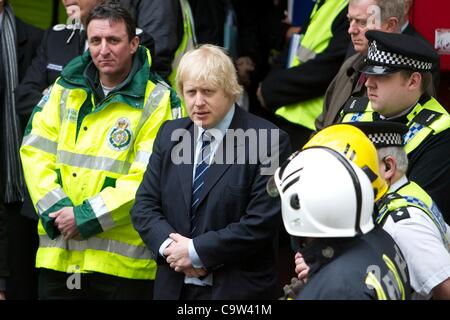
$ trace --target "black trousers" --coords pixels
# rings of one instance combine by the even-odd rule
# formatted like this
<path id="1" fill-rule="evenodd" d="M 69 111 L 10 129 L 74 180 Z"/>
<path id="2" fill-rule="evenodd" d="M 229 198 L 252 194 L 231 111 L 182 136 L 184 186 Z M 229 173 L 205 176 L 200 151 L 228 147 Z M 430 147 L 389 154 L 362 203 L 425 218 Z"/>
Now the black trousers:
<path id="1" fill-rule="evenodd" d="M 184 284 L 182 288 L 181 297 L 180 295 L 180 300 L 211 300 L 212 292 L 212 287 L 210 286 L 200 286 L 188 284 Z"/>
<path id="2" fill-rule="evenodd" d="M 21 203 L 5 204 L 7 216 L 7 246 L 8 252 L 7 256 L 9 272 L 9 277 L 6 278 L 6 296 L 8 300 L 24 300 L 37 299 L 37 292 L 38 272 L 35 266 L 35 257 L 38 246 L 37 221 L 28 218 L 21 215 L 20 211 L 22 207 Z"/>
<path id="3" fill-rule="evenodd" d="M 138 280 L 122 278 L 100 273 L 72 274 L 46 269 L 40 269 L 39 278 L 39 299 L 42 300 L 151 300 L 153 297 L 153 280 Z"/>

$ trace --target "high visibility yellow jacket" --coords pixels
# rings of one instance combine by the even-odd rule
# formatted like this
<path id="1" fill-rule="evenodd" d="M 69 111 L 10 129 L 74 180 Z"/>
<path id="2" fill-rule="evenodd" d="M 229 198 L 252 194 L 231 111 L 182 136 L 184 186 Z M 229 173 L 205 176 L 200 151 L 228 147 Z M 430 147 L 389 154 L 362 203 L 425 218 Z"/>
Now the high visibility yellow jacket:
<path id="1" fill-rule="evenodd" d="M 178 66 L 181 59 L 184 54 L 195 47 L 197 43 L 195 35 L 193 14 L 192 13 L 191 8 L 187 0 L 179 0 L 180 5 L 182 13 L 183 21 L 183 36 L 181 42 L 174 55 L 174 58 L 172 64 L 172 71 L 168 79 L 171 85 L 175 87 L 175 79 Z"/>
<path id="2" fill-rule="evenodd" d="M 316 3 L 311 14 L 310 22 L 305 34 L 302 38 L 301 43 L 293 62 L 289 67 L 293 68 L 311 59 L 313 59 L 319 54 L 324 52 L 328 47 L 333 36 L 332 29 L 333 22 L 340 13 L 345 9 L 348 4 L 348 0 L 327 0 L 319 10 L 319 2 Z M 291 122 L 305 127 L 315 131 L 315 120 L 321 113 L 324 101 L 324 96 L 320 96 L 315 98 L 281 107 L 276 110 L 275 114 Z"/>
<path id="3" fill-rule="evenodd" d="M 153 255 L 145 246 L 132 224 L 129 212 L 147 165 L 158 129 L 165 120 L 179 118 L 182 114 L 179 101 L 169 87 L 149 71 L 151 60 L 149 51 L 140 46 L 133 59 L 132 69 L 128 78 L 105 98 L 90 83 L 95 80 L 96 70 L 88 52 L 70 62 L 52 88 L 35 109 L 27 127 L 20 152 L 27 184 L 31 197 L 40 217 L 38 229 L 40 243 L 36 259 L 36 266 L 63 272 L 98 272 L 131 279 L 154 279 L 156 266 Z M 82 240 L 64 240 L 49 214 L 64 207 L 73 207 L 75 218 Z"/>
<path id="4" fill-rule="evenodd" d="M 440 233 L 443 242 L 447 249 L 449 241 L 447 236 L 446 225 L 442 214 L 437 206 L 427 192 L 414 182 L 410 181 L 394 192 L 389 192 L 381 199 L 376 203 L 379 213 L 375 220 L 379 224 L 383 225 L 390 213 L 394 218 L 394 222 L 402 218 L 402 210 L 408 207 L 415 207 L 421 210 L 433 221 Z M 405 215 L 405 217 L 409 217 L 409 215 Z"/>
<path id="5" fill-rule="evenodd" d="M 415 150 L 429 135 L 436 135 L 450 128 L 450 116 L 446 109 L 435 99 L 431 97 L 422 105 L 419 101 L 407 115 L 408 125 L 409 130 L 404 137 L 404 149 L 408 154 Z M 370 102 L 367 98 L 353 98 L 350 103 L 346 104 L 341 112 L 342 122 L 369 122 L 375 120 L 373 119 L 374 111 Z"/>

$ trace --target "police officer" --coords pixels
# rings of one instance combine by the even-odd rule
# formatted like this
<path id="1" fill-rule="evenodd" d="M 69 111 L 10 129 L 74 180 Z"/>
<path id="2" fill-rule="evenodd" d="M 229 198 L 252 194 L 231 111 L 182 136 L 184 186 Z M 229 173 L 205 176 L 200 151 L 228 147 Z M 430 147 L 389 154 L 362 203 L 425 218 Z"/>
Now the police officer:
<path id="1" fill-rule="evenodd" d="M 372 185 L 366 173 L 354 163 L 346 158 L 343 154 L 326 147 L 308 148 L 291 156 L 286 164 L 277 170 L 274 176 L 274 181 L 281 198 L 283 223 L 288 233 L 299 238 L 302 244 L 301 253 L 310 267 L 308 281 L 298 294 L 296 299 L 354 299 L 393 300 L 410 298 L 408 271 L 407 266 L 399 249 L 391 237 L 383 230 L 375 226 L 372 218 L 374 195 Z M 376 152 L 372 144 L 367 141 L 368 151 L 376 160 Z M 361 137 L 368 140 L 361 131 L 355 128 Z"/>
<path id="2" fill-rule="evenodd" d="M 424 92 L 431 80 L 431 72 L 433 65 L 438 62 L 439 56 L 429 44 L 415 37 L 402 34 L 385 33 L 378 31 L 367 31 L 366 36 L 369 41 L 369 49 L 366 64 L 362 71 L 367 75 L 366 85 L 369 100 L 356 98 L 349 100 L 343 110 L 343 122 L 371 121 L 385 119 L 407 124 L 409 130 L 405 137 L 405 149 L 408 155 L 409 165 L 407 175 L 410 179 L 416 182 L 428 192 L 441 210 L 447 223 L 450 221 L 450 203 L 448 199 L 448 191 L 450 187 L 450 116 L 443 106 L 435 99 Z"/>
<path id="3" fill-rule="evenodd" d="M 393 238 L 403 252 L 410 271 L 411 286 L 414 291 L 414 298 L 419 298 L 450 299 L 450 260 L 448 236 L 448 227 L 445 223 L 441 213 L 431 197 L 417 184 L 407 178 L 405 174 L 408 167 L 408 161 L 406 153 L 403 147 L 403 135 L 408 132 L 408 127 L 403 124 L 387 121 L 378 121 L 374 122 L 358 122 L 353 124 L 364 131 L 375 146 L 378 154 L 380 173 L 389 186 L 389 192 L 376 203 L 379 211 L 376 217 L 376 222 L 382 226 Z"/>

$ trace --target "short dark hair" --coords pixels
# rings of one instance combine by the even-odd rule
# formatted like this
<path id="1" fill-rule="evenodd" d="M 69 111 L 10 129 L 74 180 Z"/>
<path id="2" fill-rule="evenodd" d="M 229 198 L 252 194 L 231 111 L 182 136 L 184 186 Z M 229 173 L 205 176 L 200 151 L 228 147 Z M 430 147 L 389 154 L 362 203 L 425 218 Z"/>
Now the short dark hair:
<path id="1" fill-rule="evenodd" d="M 118 22 L 123 21 L 125 24 L 129 41 L 130 41 L 135 37 L 136 33 L 136 24 L 135 20 L 132 16 L 129 11 L 120 6 L 119 2 L 111 0 L 109 1 L 103 1 L 98 5 L 91 10 L 87 18 L 86 23 L 86 31 L 89 24 L 92 20 L 99 19 L 106 19 L 112 22 Z"/>
<path id="2" fill-rule="evenodd" d="M 421 89 L 420 87 L 421 93 L 422 93 L 426 92 L 428 88 L 432 83 L 432 73 L 430 72 L 422 72 L 411 70 L 400 70 L 401 75 L 402 75 L 405 80 L 410 78 L 411 77 L 413 73 L 417 72 L 420 73 L 421 77 Z"/>

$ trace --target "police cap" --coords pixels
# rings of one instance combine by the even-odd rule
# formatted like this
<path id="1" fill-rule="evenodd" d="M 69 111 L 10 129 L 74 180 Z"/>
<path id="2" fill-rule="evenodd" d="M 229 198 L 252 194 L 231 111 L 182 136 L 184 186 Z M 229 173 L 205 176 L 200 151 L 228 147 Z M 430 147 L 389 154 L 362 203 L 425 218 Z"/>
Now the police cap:
<path id="1" fill-rule="evenodd" d="M 439 58 L 438 54 L 430 44 L 422 39 L 412 36 L 403 34 L 380 32 L 382 31 L 369 30 L 365 35 L 369 42 L 369 47 L 365 65 L 361 71 L 366 74 L 379 75 L 388 74 L 402 70 L 408 70 L 422 72 L 428 72 L 432 70 L 434 64 L 438 62 Z"/>
<path id="2" fill-rule="evenodd" d="M 404 146 L 404 141 L 403 136 L 408 132 L 408 128 L 405 124 L 389 121 L 375 121 L 371 122 L 353 122 L 348 124 L 352 125 L 358 128 L 365 133 L 375 146 L 377 148 L 397 146 Z"/>

